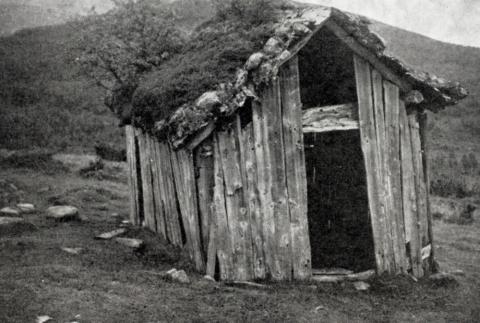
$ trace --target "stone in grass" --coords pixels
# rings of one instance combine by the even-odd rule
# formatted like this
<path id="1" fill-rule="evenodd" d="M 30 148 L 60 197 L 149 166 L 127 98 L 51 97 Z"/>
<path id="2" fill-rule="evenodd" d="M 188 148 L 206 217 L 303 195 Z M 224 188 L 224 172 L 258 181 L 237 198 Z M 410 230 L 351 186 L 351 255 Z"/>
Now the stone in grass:
<path id="1" fill-rule="evenodd" d="M 83 250 L 83 248 L 74 248 L 62 247 L 61 250 L 67 253 L 74 255 L 79 255 Z"/>
<path id="2" fill-rule="evenodd" d="M 143 241 L 139 239 L 129 238 L 115 238 L 115 241 L 127 247 L 131 248 L 135 250 L 138 250 L 144 247 L 144 243 Z"/>
<path id="3" fill-rule="evenodd" d="M 189 284 L 190 282 L 190 280 L 188 276 L 184 270 L 180 270 L 172 269 L 168 271 L 167 270 L 167 275 L 172 281 L 184 284 Z"/>
<path id="4" fill-rule="evenodd" d="M 120 235 L 124 234 L 127 230 L 123 228 L 119 229 L 117 229 L 109 232 L 103 233 L 95 237 L 95 239 L 105 240 L 109 240 Z"/>
<path id="5" fill-rule="evenodd" d="M 131 226 L 131 222 L 128 220 L 123 220 L 122 222 L 121 220 L 120 227 L 122 228 L 126 228 L 130 226 Z"/>
<path id="6" fill-rule="evenodd" d="M 47 218 L 53 219 L 56 221 L 60 222 L 76 220 L 80 220 L 78 208 L 71 206 L 52 206 L 47 209 Z"/>
<path id="7" fill-rule="evenodd" d="M 15 217 L 0 217 L 0 226 L 5 226 L 17 223 L 21 223 L 25 221 L 24 220 L 23 218 Z"/>
<path id="8" fill-rule="evenodd" d="M 45 323 L 51 321 L 53 318 L 47 315 L 40 315 L 42 316 L 37 316 L 36 321 L 36 323 Z"/>
<path id="9" fill-rule="evenodd" d="M 463 270 L 457 269 L 458 270 L 454 270 L 449 273 L 456 276 L 465 276 L 465 272 Z"/>
<path id="10" fill-rule="evenodd" d="M 31 213 L 35 212 L 35 206 L 33 204 L 29 203 L 19 203 L 18 205 L 17 203 L 17 208 L 23 213 Z"/>
<path id="11" fill-rule="evenodd" d="M 209 275 L 205 275 L 202 280 L 212 282 L 216 282 L 216 281 L 213 277 Z"/>
<path id="12" fill-rule="evenodd" d="M 365 291 L 369 289 L 370 288 L 370 284 L 367 283 L 362 281 L 356 281 L 358 282 L 354 282 L 353 284 L 356 290 L 363 291 Z"/>
<path id="13" fill-rule="evenodd" d="M 0 212 L 3 215 L 12 216 L 16 216 L 20 215 L 20 211 L 17 209 L 10 207 L 5 207 L 1 209 Z"/>

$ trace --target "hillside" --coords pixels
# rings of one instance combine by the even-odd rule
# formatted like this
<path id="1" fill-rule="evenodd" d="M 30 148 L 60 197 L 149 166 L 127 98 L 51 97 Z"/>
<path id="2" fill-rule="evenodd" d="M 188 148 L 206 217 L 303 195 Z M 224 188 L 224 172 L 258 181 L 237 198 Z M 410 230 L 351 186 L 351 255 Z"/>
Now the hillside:
<path id="1" fill-rule="evenodd" d="M 85 28 L 84 21 L 78 20 L 60 25 L 40 27 L 21 30 L 10 36 L 0 38 L 0 115 L 0 148 L 13 149 L 26 149 L 39 147 L 71 151 L 90 151 L 97 140 L 123 146 L 122 130 L 117 127 L 118 121 L 104 105 L 104 90 L 98 87 L 82 73 L 76 61 L 80 54 L 77 44 L 79 31 Z M 189 30 L 212 14 L 212 8 L 201 6 L 202 0 L 183 0 L 171 4 L 170 0 L 161 1 L 151 0 L 160 7 L 169 9 L 175 22 L 185 30 Z M 58 4 L 59 0 L 50 0 Z"/>
<path id="2" fill-rule="evenodd" d="M 480 154 L 480 48 L 468 47 L 446 43 L 434 40 L 424 36 L 380 23 L 376 23 L 371 27 L 382 36 L 387 43 L 387 50 L 395 53 L 401 59 L 409 63 L 412 67 L 449 79 L 461 82 L 469 91 L 470 95 L 456 106 L 450 107 L 439 113 L 431 116 L 431 138 L 434 149 L 443 150 L 447 147 L 456 150 L 474 150 Z"/>
<path id="3" fill-rule="evenodd" d="M 11 36 L 0 39 L 0 97 L 2 101 L 2 118 L 0 122 L 0 147 L 13 149 L 46 146 L 69 150 L 82 149 L 90 150 L 95 140 L 121 144 L 121 131 L 115 126 L 117 122 L 107 109 L 103 106 L 103 92 L 81 74 L 74 60 L 78 56 L 75 39 L 82 22 L 71 22 L 63 25 L 24 30 Z M 431 130 L 434 149 L 442 149 L 446 147 L 457 150 L 467 148 L 480 152 L 480 144 L 474 139 L 480 137 L 480 49 L 460 46 L 439 42 L 417 34 L 376 22 L 373 27 L 386 41 L 390 49 L 411 65 L 444 77 L 461 81 L 470 91 L 472 95 L 457 106 L 451 107 L 433 117 L 435 121 Z M 192 27 L 211 16 L 213 12 L 211 5 L 205 6 L 205 0 L 182 0 L 173 3 L 166 1 L 160 3 L 168 5 L 177 23 L 190 31 Z M 49 0 L 53 3 L 68 2 L 67 0 Z M 36 3 L 32 0 L 23 2 Z M 461 148 L 457 142 L 462 142 Z"/>
<path id="4" fill-rule="evenodd" d="M 84 16 L 90 13 L 94 10 L 98 13 L 103 13 L 109 10 L 113 7 L 113 2 L 106 0 L 14 0 L 0 0 L 0 35 L 9 35 L 21 29 L 49 25 L 61 24 L 71 20 L 77 17 Z"/>

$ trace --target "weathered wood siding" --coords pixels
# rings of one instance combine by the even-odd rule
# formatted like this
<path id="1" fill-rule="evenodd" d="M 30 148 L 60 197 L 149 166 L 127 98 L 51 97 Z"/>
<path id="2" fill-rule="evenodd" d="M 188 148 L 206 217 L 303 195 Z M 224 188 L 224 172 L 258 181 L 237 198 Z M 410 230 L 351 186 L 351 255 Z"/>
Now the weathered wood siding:
<path id="1" fill-rule="evenodd" d="M 293 59 L 286 63 L 280 71 L 282 108 L 282 119 L 284 135 L 285 156 L 286 166 L 286 181 L 288 193 L 288 201 L 290 212 L 290 227 L 292 255 L 293 277 L 296 279 L 308 279 L 311 275 L 311 255 L 307 213 L 307 182 L 302 124 L 302 106 L 300 94 L 300 85 L 298 63 L 298 58 L 294 57 Z"/>
<path id="2" fill-rule="evenodd" d="M 379 273 L 387 272 L 394 274 L 410 272 L 420 278 L 424 273 L 425 265 L 422 267 L 421 250 L 430 243 L 427 206 L 428 202 L 427 180 L 425 174 L 424 156 L 422 150 L 418 117 L 415 112 L 407 114 L 405 105 L 400 98 L 399 88 L 387 80 L 365 60 L 355 55 L 354 61 L 356 75 L 359 109 L 360 129 L 362 141 L 362 148 L 366 165 L 370 215 L 374 240 L 377 269 Z"/>
<path id="3" fill-rule="evenodd" d="M 126 149 L 128 169 L 128 175 L 127 173 L 129 187 L 130 191 L 130 220 L 133 225 L 141 225 L 141 215 L 144 212 L 141 210 L 142 204 L 140 200 L 142 195 L 141 194 L 141 190 L 139 187 L 139 182 L 137 170 L 138 164 L 137 155 L 138 151 L 137 146 L 137 140 L 135 135 L 135 131 L 133 127 L 128 124 L 125 128 L 126 145 Z"/>
<path id="4" fill-rule="evenodd" d="M 211 208 L 213 200 L 214 178 L 213 142 L 211 138 L 204 141 L 194 151 L 196 176 L 199 213 L 203 250 L 206 256 L 208 251 L 210 224 L 210 220 L 212 217 L 212 210 Z"/>
<path id="5" fill-rule="evenodd" d="M 192 153 L 187 150 L 173 151 L 168 143 L 160 142 L 155 138 L 139 129 L 128 126 L 126 129 L 129 172 L 129 182 L 131 189 L 131 214 L 132 222 L 136 224 L 142 224 L 147 228 L 157 233 L 170 243 L 177 246 L 186 247 L 194 264 L 198 270 L 205 270 L 205 257 L 202 247 L 201 230 L 198 215 L 197 193 L 193 157 Z M 144 219 L 139 218 L 142 213 Z"/>
<path id="6" fill-rule="evenodd" d="M 170 155 L 172 164 L 173 174 L 179 207 L 186 239 L 186 247 L 194 263 L 197 270 L 201 271 L 205 271 L 205 260 L 202 249 L 202 245 L 198 208 L 196 184 L 193 155 L 191 151 L 183 149 L 172 151 Z"/>
<path id="7" fill-rule="evenodd" d="M 145 226 L 161 235 L 172 244 L 185 247 L 197 269 L 212 276 L 218 273 L 223 280 L 271 279 L 275 280 L 308 279 L 312 276 L 310 243 L 307 213 L 307 190 L 299 81 L 298 60 L 294 57 L 282 66 L 278 75 L 260 95 L 260 100 L 251 103 L 251 120 L 234 117 L 228 125 L 210 130 L 180 150 L 173 150 L 169 144 L 131 127 L 126 129 L 130 187 L 132 192 L 131 215 L 133 223 L 140 223 L 142 214 Z M 431 268 L 433 256 L 431 225 L 428 202 L 428 169 L 425 156 L 426 147 L 424 118 L 416 112 L 408 112 L 397 87 L 360 57 L 354 57 L 358 98 L 358 119 L 366 168 L 370 214 L 378 273 L 411 273 L 419 278 Z"/>
<path id="8" fill-rule="evenodd" d="M 213 272 L 214 253 L 218 260 L 221 278 L 227 280 L 271 279 L 275 280 L 308 279 L 311 275 L 311 259 L 307 218 L 306 181 L 302 126 L 302 115 L 299 88 L 298 63 L 295 57 L 283 67 L 278 76 L 262 94 L 261 103 L 256 102 L 252 103 L 252 121 L 242 127 L 239 117 L 228 128 L 215 132 L 214 141 L 215 195 L 214 202 L 215 224 L 210 224 L 210 240 L 207 265 L 209 273 Z"/>

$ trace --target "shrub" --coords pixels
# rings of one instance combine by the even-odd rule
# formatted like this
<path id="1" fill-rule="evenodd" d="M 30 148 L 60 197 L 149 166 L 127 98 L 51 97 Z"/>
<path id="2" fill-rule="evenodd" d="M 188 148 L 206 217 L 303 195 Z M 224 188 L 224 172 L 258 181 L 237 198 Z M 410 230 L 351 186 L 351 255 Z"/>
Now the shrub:
<path id="1" fill-rule="evenodd" d="M 94 161 L 90 162 L 88 166 L 83 168 L 79 170 L 79 173 L 82 177 L 89 178 L 93 177 L 99 180 L 103 180 L 104 179 L 102 170 L 104 169 L 105 165 L 102 159 L 98 158 Z"/>
<path id="2" fill-rule="evenodd" d="M 99 143 L 95 145 L 95 151 L 98 156 L 102 159 L 112 161 L 116 161 L 120 162 L 122 161 L 126 161 L 126 150 L 124 149 L 119 149 L 113 146 L 102 143 Z"/>
<path id="3" fill-rule="evenodd" d="M 469 195 L 464 185 L 461 181 L 455 179 L 449 178 L 440 178 L 431 181 L 430 186 L 432 194 L 442 197 L 451 197 L 453 196 L 459 198 L 463 198 Z"/>
<path id="4" fill-rule="evenodd" d="M 238 20 L 250 25 L 260 25 L 267 22 L 271 22 L 273 20 L 274 4 L 274 0 L 231 0 L 227 1 L 221 0 L 215 0 L 216 17 L 220 20 Z"/>

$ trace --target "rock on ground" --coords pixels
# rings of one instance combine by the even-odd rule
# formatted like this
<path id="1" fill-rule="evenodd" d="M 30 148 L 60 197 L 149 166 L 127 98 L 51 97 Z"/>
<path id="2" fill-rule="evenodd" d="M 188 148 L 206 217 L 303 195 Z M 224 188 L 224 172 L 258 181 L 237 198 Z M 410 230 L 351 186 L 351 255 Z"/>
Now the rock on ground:
<path id="1" fill-rule="evenodd" d="M 36 323 L 44 323 L 48 322 L 52 320 L 52 317 L 51 317 L 47 315 L 40 315 L 42 316 L 37 316 Z"/>
<path id="2" fill-rule="evenodd" d="M 77 255 L 81 253 L 83 250 L 83 248 L 74 248 L 62 247 L 61 250 L 65 252 L 73 255 Z"/>
<path id="3" fill-rule="evenodd" d="M 177 282 L 184 284 L 189 284 L 190 282 L 190 280 L 188 276 L 184 270 L 180 270 L 172 269 L 167 272 L 167 276 L 174 281 Z"/>
<path id="4" fill-rule="evenodd" d="M 213 277 L 209 275 L 205 275 L 204 277 L 203 275 L 203 280 L 205 281 L 216 282 L 214 278 Z"/>
<path id="5" fill-rule="evenodd" d="M 30 213 L 35 212 L 35 206 L 33 204 L 29 203 L 19 203 L 18 205 L 17 203 L 17 208 L 23 213 Z"/>
<path id="6" fill-rule="evenodd" d="M 115 241 L 127 247 L 137 250 L 145 246 L 143 241 L 139 239 L 127 238 L 115 238 Z"/>
<path id="7" fill-rule="evenodd" d="M 56 221 L 64 221 L 79 220 L 79 212 L 77 208 L 72 206 L 52 206 L 47 209 L 47 218 L 50 218 L 55 220 Z"/>
<path id="8" fill-rule="evenodd" d="M 20 211 L 14 208 L 10 207 L 5 207 L 1 209 L 0 212 L 2 215 L 15 216 L 16 216 L 20 215 Z"/>
<path id="9" fill-rule="evenodd" d="M 353 284 L 356 290 L 363 291 L 365 291 L 369 289 L 370 288 L 370 284 L 367 283 L 362 281 L 356 281 L 358 282 L 354 282 Z"/>
<path id="10" fill-rule="evenodd" d="M 95 239 L 105 240 L 109 240 L 113 238 L 123 234 L 126 233 L 127 230 L 123 228 L 119 229 L 117 229 L 112 231 L 103 233 L 95 237 Z"/>

